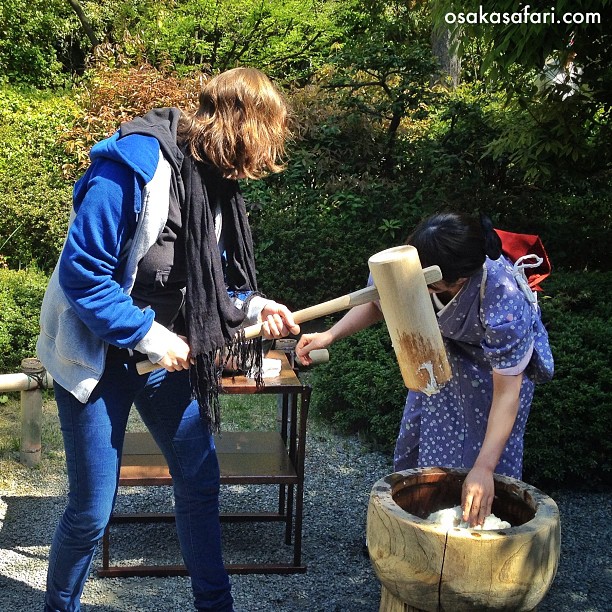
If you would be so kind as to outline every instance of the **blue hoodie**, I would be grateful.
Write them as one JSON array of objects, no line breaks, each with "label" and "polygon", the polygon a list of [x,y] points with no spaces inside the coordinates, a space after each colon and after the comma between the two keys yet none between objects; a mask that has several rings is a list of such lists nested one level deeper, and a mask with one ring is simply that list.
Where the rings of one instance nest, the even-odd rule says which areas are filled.
[{"label": "blue hoodie", "polygon": [[46,292],[42,305],[37,354],[53,378],[82,402],[86,401],[103,373],[108,343],[146,353],[152,362],[158,362],[166,353],[171,332],[154,321],[154,313],[151,309],[141,310],[133,304],[130,294],[135,278],[138,263],[153,244],[167,221],[172,167],[162,153],[159,141],[154,137],[138,134],[121,137],[119,133],[95,145],[91,151],[91,166],[74,187],[71,222],[61,255]]}]

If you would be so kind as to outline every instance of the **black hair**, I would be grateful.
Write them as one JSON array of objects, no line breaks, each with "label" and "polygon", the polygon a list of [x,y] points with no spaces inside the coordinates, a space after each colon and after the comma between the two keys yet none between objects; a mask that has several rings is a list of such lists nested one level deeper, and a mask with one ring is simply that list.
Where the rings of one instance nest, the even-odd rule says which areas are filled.
[{"label": "black hair", "polygon": [[437,213],[421,221],[407,239],[407,244],[414,246],[417,250],[423,267],[439,265],[445,282],[454,283],[460,278],[467,278],[477,273],[482,267],[487,255],[490,259],[498,259],[501,254],[501,240],[493,228],[493,224],[489,218],[481,214],[479,220],[463,213]]}]

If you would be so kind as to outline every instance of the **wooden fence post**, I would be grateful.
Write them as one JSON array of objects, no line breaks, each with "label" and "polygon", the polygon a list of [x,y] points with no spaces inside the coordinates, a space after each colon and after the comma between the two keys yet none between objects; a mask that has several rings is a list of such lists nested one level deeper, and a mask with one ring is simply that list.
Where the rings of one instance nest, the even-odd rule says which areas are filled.
[{"label": "wooden fence post", "polygon": [[41,457],[42,402],[42,388],[44,384],[42,378],[45,373],[45,369],[37,358],[28,358],[21,361],[21,370],[33,383],[32,388],[28,388],[21,391],[21,433],[20,462],[29,467],[39,464]]}]

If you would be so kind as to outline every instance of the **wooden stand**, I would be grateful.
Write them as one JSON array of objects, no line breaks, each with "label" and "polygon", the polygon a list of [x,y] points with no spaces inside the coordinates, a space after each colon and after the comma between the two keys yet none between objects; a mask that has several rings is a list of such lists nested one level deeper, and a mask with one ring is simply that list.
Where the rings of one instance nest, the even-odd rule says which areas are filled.
[{"label": "wooden stand", "polygon": [[[311,388],[301,384],[283,351],[271,351],[267,357],[281,360],[282,368],[279,377],[266,379],[264,388],[257,388],[254,380],[241,376],[228,377],[223,379],[223,392],[230,394],[246,394],[263,393],[280,395],[280,431],[225,432],[214,437],[220,466],[221,485],[245,485],[268,484],[278,485],[278,512],[238,512],[221,514],[221,520],[229,522],[260,522],[279,521],[285,523],[285,544],[293,544],[293,563],[262,563],[226,564],[227,573],[294,573],[307,571],[301,559],[305,443],[308,410]],[[127,432],[125,440],[118,486],[167,486],[173,483],[163,455],[148,432]],[[142,565],[124,566],[110,565],[110,525],[120,523],[170,522],[174,520],[173,513],[114,513],[104,534],[102,545],[103,561],[97,575],[104,577],[188,575],[184,565]]]}]

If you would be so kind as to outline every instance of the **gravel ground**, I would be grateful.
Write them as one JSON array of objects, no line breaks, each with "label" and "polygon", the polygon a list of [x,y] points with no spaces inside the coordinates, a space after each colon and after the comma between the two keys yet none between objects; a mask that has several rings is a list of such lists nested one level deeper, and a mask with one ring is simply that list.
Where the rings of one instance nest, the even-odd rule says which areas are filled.
[{"label": "gravel ground", "polygon": [[[303,542],[303,560],[308,569],[305,574],[232,576],[236,612],[377,612],[379,600],[379,584],[363,551],[366,508],[372,483],[391,471],[390,457],[367,452],[356,439],[337,437],[327,433],[316,432],[309,435],[307,449]],[[55,477],[24,469],[9,490],[0,490],[0,611],[41,611],[49,541],[64,506],[65,482],[62,476]],[[562,541],[560,566],[552,587],[538,608],[538,612],[603,612],[612,610],[612,566],[610,550],[612,492],[577,493],[560,491],[552,494],[561,511]],[[82,598],[84,612],[157,612],[188,611],[192,609],[188,578],[97,578],[95,571],[102,563],[98,553]],[[111,563],[146,561],[143,551],[155,550],[155,561],[180,562],[172,525],[150,525],[145,527],[114,527]],[[257,549],[259,558],[291,562],[292,547],[282,544],[282,527],[276,524],[224,525],[224,548],[227,561],[246,561]],[[118,508],[162,509],[172,503],[168,487],[150,488],[120,493]],[[242,502],[258,508],[275,493],[263,487],[228,487],[223,490],[222,507],[228,510]]]}]

